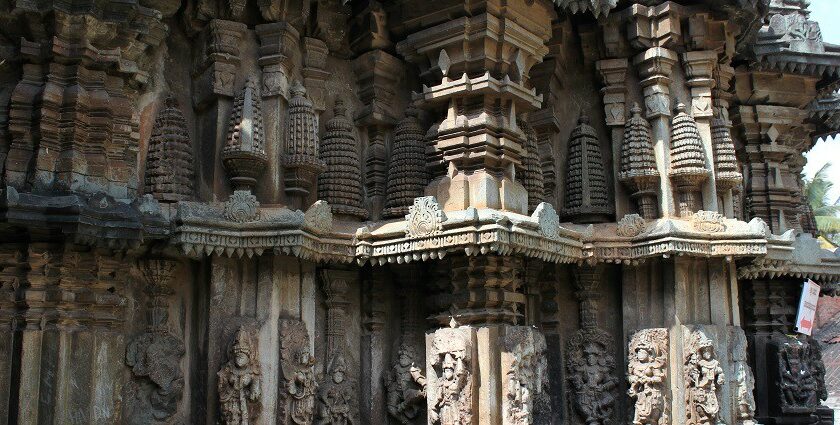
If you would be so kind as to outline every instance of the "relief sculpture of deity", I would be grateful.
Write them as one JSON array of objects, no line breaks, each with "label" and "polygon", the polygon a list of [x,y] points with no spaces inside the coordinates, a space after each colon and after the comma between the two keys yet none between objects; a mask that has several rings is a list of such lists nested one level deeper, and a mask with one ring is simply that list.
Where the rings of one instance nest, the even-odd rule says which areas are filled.
[{"label": "relief sculpture of deity", "polygon": [[326,376],[319,392],[319,408],[315,424],[322,425],[351,425],[359,423],[353,408],[358,404],[354,386],[348,375],[348,367],[346,357],[337,351],[331,357]]},{"label": "relief sculpture of deity", "polygon": [[[613,393],[617,389],[618,381],[614,376],[615,360],[607,350],[608,335],[597,329],[579,332],[570,342],[571,353],[568,366],[572,388],[575,411],[586,425],[604,425],[612,422],[616,398]],[[590,336],[585,338],[584,333]]]},{"label": "relief sculpture of deity", "polygon": [[633,416],[633,425],[666,425],[668,421],[668,410],[666,394],[669,390],[666,386],[667,348],[668,338],[666,329],[662,328],[648,329],[637,332],[631,340],[628,358],[628,378],[629,384],[628,395],[635,400],[635,408]]},{"label": "relief sculpture of deity", "polygon": [[386,377],[387,401],[387,408],[390,415],[402,424],[409,424],[420,416],[425,407],[426,391],[426,379],[421,370],[415,363],[416,356],[413,348],[404,342],[400,347],[398,353],[398,360],[392,367],[391,371]]},{"label": "relief sculpture of deity", "polygon": [[687,424],[706,425],[718,425],[723,424],[719,418],[720,406],[718,393],[725,380],[724,371],[716,357],[712,341],[701,331],[694,331],[691,335],[691,339],[689,345],[690,349],[686,357],[684,368],[686,386],[687,416]]},{"label": "relief sculpture of deity", "polygon": [[248,425],[256,422],[261,394],[259,365],[257,361],[257,354],[248,330],[243,327],[237,331],[228,353],[228,361],[218,373],[218,389],[223,421],[225,425]]},{"label": "relief sculpture of deity", "polygon": [[442,372],[439,382],[438,398],[433,401],[430,418],[430,423],[445,425],[457,425],[470,423],[470,415],[471,406],[465,403],[469,398],[469,373],[465,366],[463,358],[458,358],[452,353],[446,353],[441,364]]}]

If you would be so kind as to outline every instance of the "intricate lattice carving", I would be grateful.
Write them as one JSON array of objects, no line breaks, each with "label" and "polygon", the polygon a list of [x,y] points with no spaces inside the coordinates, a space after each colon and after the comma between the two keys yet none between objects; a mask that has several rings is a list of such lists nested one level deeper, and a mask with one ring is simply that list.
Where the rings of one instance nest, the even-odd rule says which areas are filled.
[{"label": "intricate lattice carving", "polygon": [[441,231],[443,222],[446,218],[435,197],[431,196],[414,198],[414,204],[409,209],[409,213],[406,217],[406,237],[425,237],[435,235]]},{"label": "intricate lattice carving", "polygon": [[685,105],[681,103],[676,106],[676,114],[672,120],[670,166],[670,177],[676,186],[679,193],[679,208],[680,216],[689,216],[700,208],[699,185],[708,178],[709,170],[705,168],[705,156],[698,128],[694,119],[686,113]]},{"label": "intricate lattice carving", "polygon": [[333,213],[354,217],[360,219],[365,219],[369,213],[362,206],[362,199],[361,188],[362,184],[360,163],[357,143],[353,133],[353,124],[346,118],[346,108],[343,101],[337,99],[334,109],[334,117],[325,124],[326,134],[322,141],[320,152],[320,157],[326,168],[319,177],[318,194],[319,199],[327,201],[332,209]]},{"label": "intricate lattice carving", "polygon": [[146,161],[145,184],[145,192],[151,194],[158,200],[162,202],[174,202],[184,200],[190,200],[193,196],[193,152],[186,121],[174,97],[168,96],[164,102],[164,106],[158,114],[155,121],[149,143],[149,149]]},{"label": "intricate lattice carving", "polygon": [[218,390],[221,413],[221,418],[225,425],[247,425],[255,423],[260,413],[261,397],[261,388],[260,367],[254,338],[246,327],[239,327],[228,349],[228,361],[218,373]]},{"label": "intricate lattice carving", "polygon": [[634,193],[630,196],[636,201],[637,210],[641,216],[647,219],[655,219],[658,215],[656,193],[660,177],[657,169],[651,136],[651,128],[646,119],[641,116],[641,109],[638,104],[634,104],[631,109],[631,116],[625,124],[624,138],[622,143],[620,169],[618,179]]},{"label": "intricate lattice carving", "polygon": [[262,122],[261,101],[257,84],[252,80],[248,80],[241,94],[237,97],[230,120],[226,144],[222,152],[222,161],[227,170],[234,188],[238,190],[253,190],[257,180],[264,172],[268,162],[267,156],[264,149],[264,132]]},{"label": "intricate lattice carving", "polygon": [[410,106],[406,112],[406,117],[400,121],[395,130],[387,188],[387,196],[383,218],[393,218],[405,216],[413,202],[414,198],[421,197],[428,181],[428,174],[425,167],[426,161],[424,134],[417,116],[417,110]]},{"label": "intricate lattice carving", "polygon": [[285,174],[285,189],[288,195],[304,196],[308,195],[314,184],[317,176],[325,169],[325,165],[319,157],[319,144],[317,118],[312,103],[306,96],[306,90],[297,80],[290,89],[292,96],[289,105],[284,162]]},{"label": "intricate lattice carving", "polygon": [[668,330],[663,328],[638,330],[632,337],[629,345],[628,358],[628,381],[629,385],[628,394],[634,401],[633,425],[667,425],[669,421],[669,409],[670,401],[668,400],[669,388],[666,383],[667,379],[668,349]]},{"label": "intricate lattice carving", "polygon": [[604,164],[597,135],[594,128],[590,126],[588,116],[582,114],[578,122],[578,126],[572,131],[569,144],[568,164],[564,208],[560,214],[565,218],[573,221],[590,222],[596,222],[606,220],[613,211],[608,195]]}]

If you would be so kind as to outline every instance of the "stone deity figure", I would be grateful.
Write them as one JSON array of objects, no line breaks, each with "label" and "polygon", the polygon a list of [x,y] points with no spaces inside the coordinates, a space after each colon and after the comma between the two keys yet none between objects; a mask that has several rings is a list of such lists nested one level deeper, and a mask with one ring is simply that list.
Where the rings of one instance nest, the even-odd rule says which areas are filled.
[{"label": "stone deity figure", "polygon": [[689,400],[688,412],[689,424],[708,425],[723,424],[718,417],[720,406],[717,394],[718,389],[724,382],[725,377],[723,370],[715,356],[714,349],[709,339],[701,335],[698,341],[697,350],[689,356],[686,366],[686,383],[688,387],[686,393]]},{"label": "stone deity figure", "polygon": [[463,415],[463,411],[468,411],[471,407],[462,405],[463,400],[469,400],[469,392],[467,371],[462,359],[454,357],[452,353],[446,353],[442,365],[442,375],[438,382],[439,386],[436,399],[430,412],[430,422],[434,424],[449,425],[459,425],[463,423],[469,423],[469,419]]},{"label": "stone deity figure", "polygon": [[414,362],[415,357],[413,348],[406,344],[401,344],[398,354],[398,362],[393,367],[386,379],[387,399],[387,407],[389,414],[402,424],[409,424],[419,417],[424,409],[426,394],[426,379],[421,370]]},{"label": "stone deity figure", "polygon": [[218,388],[222,419],[225,425],[248,425],[254,423],[257,414],[252,413],[257,411],[261,394],[260,385],[260,373],[255,349],[251,341],[251,336],[245,328],[240,328],[237,332],[228,354],[229,360],[218,373]]},{"label": "stone deity figure", "polygon": [[357,423],[353,408],[356,404],[353,385],[347,375],[347,362],[343,354],[334,353],[328,367],[328,373],[319,395],[319,406],[316,424],[323,425],[331,424],[336,425],[352,425]]},{"label": "stone deity figure", "polygon": [[286,382],[286,388],[291,398],[290,409],[290,416],[294,424],[307,424],[311,423],[314,410],[315,398],[315,393],[317,385],[314,374],[314,368],[315,361],[308,351],[308,349],[303,349],[297,353],[296,358],[299,367]]},{"label": "stone deity figure", "polygon": [[657,353],[655,347],[649,344],[640,344],[630,356],[628,380],[630,387],[627,394],[636,400],[633,421],[633,425],[663,425],[667,423],[667,416],[665,410],[665,360],[661,353]]},{"label": "stone deity figure", "polygon": [[788,408],[807,407],[812,407],[818,404],[817,397],[817,383],[809,367],[805,345],[795,341],[784,345],[784,350],[781,350],[780,369],[780,389],[783,395],[783,401]]},{"label": "stone deity figure", "polygon": [[575,394],[575,407],[587,425],[604,425],[611,420],[615,398],[611,392],[617,387],[616,379],[611,374],[605,360],[607,354],[603,348],[598,344],[591,342],[583,346],[584,363],[572,378]]}]

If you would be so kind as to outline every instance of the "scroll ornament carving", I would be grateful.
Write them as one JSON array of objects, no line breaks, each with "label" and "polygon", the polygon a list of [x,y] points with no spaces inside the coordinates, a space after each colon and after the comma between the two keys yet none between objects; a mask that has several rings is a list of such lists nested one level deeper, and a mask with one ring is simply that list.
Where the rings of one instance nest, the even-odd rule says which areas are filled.
[{"label": "scroll ornament carving", "polygon": [[684,376],[686,387],[685,393],[686,405],[687,425],[710,425],[719,423],[720,404],[718,397],[718,392],[725,379],[724,372],[716,356],[712,341],[702,331],[696,330],[690,336],[684,362]]},{"label": "scroll ornament carving", "polygon": [[410,345],[402,343],[398,352],[398,358],[386,377],[387,405],[388,413],[401,424],[410,424],[420,417],[425,409],[426,393],[426,379],[421,369],[414,363],[417,358],[415,351]]},{"label": "scroll ornament carving", "polygon": [[616,232],[619,236],[626,237],[634,237],[640,234],[644,230],[646,222],[642,217],[637,214],[626,214],[618,223],[618,227]]},{"label": "scroll ornament carving", "polygon": [[282,406],[281,417],[285,420],[283,423],[307,425],[312,423],[315,406],[315,398],[317,386],[314,368],[315,360],[310,352],[308,333],[303,322],[296,320],[280,320],[280,361],[283,390],[280,397],[286,401]]},{"label": "scroll ornament carving", "polygon": [[415,198],[413,205],[409,207],[409,213],[406,217],[407,224],[406,233],[406,237],[428,237],[439,233],[442,229],[442,222],[445,221],[445,216],[436,198],[432,196]]},{"label": "scroll ornament carving", "polygon": [[429,423],[444,425],[467,425],[472,424],[472,379],[471,366],[472,358],[469,344],[465,335],[456,328],[457,324],[453,322],[451,328],[438,330],[435,335],[433,347],[427,355],[431,357],[428,362],[432,366],[436,379],[436,385],[429,394]]},{"label": "scroll ornament carving", "polygon": [[225,201],[223,214],[226,219],[235,222],[242,223],[256,221],[259,217],[259,203],[254,195],[248,190],[236,190],[226,202]]},{"label": "scroll ornament carving", "polygon": [[241,326],[237,331],[228,352],[228,361],[218,373],[218,389],[222,420],[225,425],[247,425],[255,423],[259,413],[261,393],[260,384],[260,368],[256,348],[249,330]]},{"label": "scroll ornament carving", "polygon": [[667,399],[668,389],[666,385],[668,349],[668,329],[660,328],[642,330],[634,334],[629,345],[628,364],[628,378],[629,386],[628,395],[633,399],[635,404],[633,419],[633,425],[665,425],[669,423],[668,407],[669,403]]},{"label": "scroll ornament carving", "polygon": [[573,410],[584,423],[590,425],[605,425],[614,422],[613,416],[616,398],[614,393],[617,387],[617,380],[614,376],[615,366],[615,359],[608,349],[613,340],[605,331],[595,328],[588,328],[577,331],[569,342],[567,350],[569,357],[567,364],[568,374],[570,378],[573,403]]},{"label": "scroll ornament carving", "polygon": [[717,212],[700,210],[694,213],[691,219],[694,229],[703,232],[707,232],[716,233],[725,231],[726,227],[723,215]]},{"label": "scroll ornament carving", "polygon": [[358,405],[356,394],[355,383],[348,374],[349,370],[347,358],[342,352],[336,350],[330,357],[327,369],[327,374],[321,386],[319,393],[319,400],[318,413],[315,424],[322,425],[332,424],[343,425],[359,424],[356,409]]}]

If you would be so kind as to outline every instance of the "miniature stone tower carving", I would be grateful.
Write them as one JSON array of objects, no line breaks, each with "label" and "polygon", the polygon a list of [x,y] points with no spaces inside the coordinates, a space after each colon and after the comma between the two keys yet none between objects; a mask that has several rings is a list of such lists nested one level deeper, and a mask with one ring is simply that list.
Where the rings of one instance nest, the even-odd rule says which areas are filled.
[{"label": "miniature stone tower carving", "polygon": [[521,117],[517,119],[518,126],[522,129],[526,136],[525,151],[523,155],[522,164],[523,171],[521,180],[523,185],[528,192],[528,214],[532,213],[540,203],[544,201],[545,197],[544,180],[538,150],[538,145],[537,134],[527,121]]},{"label": "miniature stone tower carving", "polygon": [[222,161],[228,173],[235,191],[248,191],[253,192],[258,178],[264,173],[268,160],[264,148],[264,136],[259,88],[253,80],[248,80],[241,94],[237,97],[229,124],[229,129],[226,144],[222,152]]},{"label": "miniature stone tower carving", "polygon": [[164,100],[164,106],[158,114],[156,118],[149,143],[149,149],[146,163],[145,182],[145,193],[153,195],[158,201],[167,202],[174,202],[193,199],[194,194],[193,190],[194,162],[191,142],[187,128],[187,124],[175,98],[170,95]]},{"label": "miniature stone tower carving", "polygon": [[361,178],[361,169],[357,144],[353,132],[353,124],[346,118],[346,108],[342,100],[337,100],[334,107],[334,117],[326,123],[326,134],[323,140],[320,153],[321,160],[327,167],[319,177],[318,198],[329,203],[333,213],[364,220],[369,213],[362,207]]},{"label": "miniature stone tower carving", "polygon": [[673,117],[671,134],[670,177],[676,187],[678,194],[678,212],[681,217],[687,217],[701,209],[700,185],[709,177],[709,170],[705,168],[705,158],[702,143],[695,119],[686,113],[685,105],[681,103],[676,106],[677,114]]},{"label": "miniature stone tower carving", "polygon": [[630,111],[632,115],[625,125],[624,137],[621,149],[621,158],[619,179],[632,193],[631,197],[635,201],[638,213],[645,219],[654,219],[658,217],[656,190],[659,184],[660,176],[656,167],[656,163],[651,136],[651,128],[646,119],[641,116],[641,109],[638,104],[634,104]]},{"label": "miniature stone tower carving", "polygon": [[590,223],[606,221],[613,212],[608,195],[604,164],[599,144],[595,130],[589,123],[589,117],[582,113],[577,125],[570,135],[566,189],[564,207],[561,213],[562,219],[578,222]]},{"label": "miniature stone tower carving", "polygon": [[309,195],[316,181],[317,176],[325,169],[325,165],[319,157],[319,143],[317,118],[312,102],[306,96],[306,90],[299,82],[295,82],[291,88],[292,98],[289,103],[289,111],[287,124],[286,145],[284,160],[285,190],[288,195],[303,198]]},{"label": "miniature stone tower carving", "polygon": [[739,186],[743,178],[738,168],[734,144],[730,133],[729,124],[726,119],[722,110],[718,109],[717,115],[712,122],[712,136],[714,157],[716,185],[719,191],[723,191],[733,189]]},{"label": "miniature stone tower carving", "polygon": [[414,198],[421,197],[428,182],[428,174],[425,167],[426,159],[425,152],[424,133],[417,118],[418,112],[413,106],[409,106],[404,119],[399,122],[395,131],[387,188],[387,197],[383,217],[388,218],[404,217],[408,212],[408,208],[412,205]]}]

